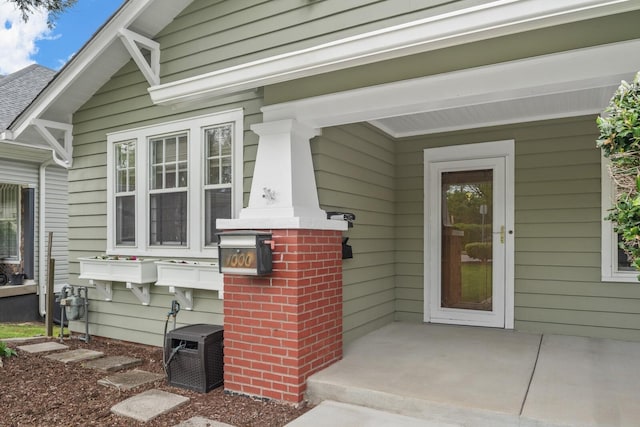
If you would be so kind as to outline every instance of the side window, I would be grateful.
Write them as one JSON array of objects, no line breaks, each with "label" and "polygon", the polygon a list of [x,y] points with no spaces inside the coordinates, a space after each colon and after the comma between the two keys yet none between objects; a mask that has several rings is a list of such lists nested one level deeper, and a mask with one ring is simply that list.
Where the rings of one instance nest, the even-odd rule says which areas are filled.
[{"label": "side window", "polygon": [[0,258],[12,260],[17,260],[19,257],[19,241],[20,233],[19,229],[20,207],[20,186],[11,184],[0,184]]},{"label": "side window", "polygon": [[233,123],[223,125],[205,129],[204,133],[205,149],[205,180],[204,193],[205,215],[205,246],[212,246],[217,244],[215,223],[218,218],[231,218],[233,172],[232,163],[233,131]]},{"label": "side window", "polygon": [[620,239],[614,230],[614,224],[605,219],[609,214],[609,210],[614,203],[614,185],[609,173],[608,159],[601,155],[601,204],[602,208],[601,219],[601,277],[603,281],[610,282],[630,282],[637,283],[639,272],[632,267],[625,252],[619,247]]},{"label": "side window", "polygon": [[114,144],[115,156],[115,189],[114,193],[115,197],[115,242],[117,246],[135,246],[136,242],[136,147],[135,141],[130,141]]},{"label": "side window", "polygon": [[189,258],[214,258],[218,257],[216,229],[216,220],[232,218],[242,209],[243,193],[243,110],[238,108],[229,110],[115,132],[107,134],[107,254],[137,256]]},{"label": "side window", "polygon": [[150,139],[149,144],[150,157],[149,202],[149,245],[187,246],[188,217],[188,206],[187,202],[188,190],[188,138],[186,133]]}]

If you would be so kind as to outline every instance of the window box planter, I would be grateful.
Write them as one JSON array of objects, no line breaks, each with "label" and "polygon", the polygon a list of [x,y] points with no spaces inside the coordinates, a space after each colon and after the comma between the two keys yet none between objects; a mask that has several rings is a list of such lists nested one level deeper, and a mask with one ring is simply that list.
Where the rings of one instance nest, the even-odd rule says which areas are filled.
[{"label": "window box planter", "polygon": [[143,305],[149,305],[150,300],[149,285],[157,280],[157,272],[155,262],[158,259],[144,259],[133,257],[105,256],[98,256],[100,257],[79,258],[80,264],[80,279],[87,279],[107,301],[112,301],[112,282],[125,282],[127,289],[130,289]]},{"label": "window box planter", "polygon": [[157,271],[157,277],[156,286],[168,286],[170,292],[175,294],[183,308],[190,310],[193,305],[192,289],[197,289],[217,291],[220,299],[223,299],[223,275],[219,273],[218,262],[212,262],[190,261],[178,260],[168,260],[164,261],[156,261]]}]

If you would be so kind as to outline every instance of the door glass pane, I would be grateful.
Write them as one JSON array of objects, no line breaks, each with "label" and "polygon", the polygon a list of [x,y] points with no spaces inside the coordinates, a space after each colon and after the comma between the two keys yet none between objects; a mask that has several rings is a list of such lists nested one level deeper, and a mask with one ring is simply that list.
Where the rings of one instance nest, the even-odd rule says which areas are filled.
[{"label": "door glass pane", "polygon": [[492,311],[492,251],[493,171],[489,169],[481,170],[446,172],[442,174],[442,184],[441,193],[442,197],[441,224],[442,230],[441,261],[441,307],[446,308]]}]

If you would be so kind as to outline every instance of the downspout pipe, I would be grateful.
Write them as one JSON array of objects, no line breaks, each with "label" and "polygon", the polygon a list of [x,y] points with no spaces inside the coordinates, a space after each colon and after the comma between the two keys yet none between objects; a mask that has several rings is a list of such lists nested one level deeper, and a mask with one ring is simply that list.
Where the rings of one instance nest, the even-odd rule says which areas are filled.
[{"label": "downspout pipe", "polygon": [[39,188],[38,225],[38,235],[39,251],[38,266],[39,302],[39,313],[43,318],[46,314],[46,303],[45,296],[46,292],[47,272],[48,268],[46,256],[46,242],[47,244],[46,233],[46,167],[56,164],[66,169],[70,168],[70,164],[58,158],[54,150],[52,150],[52,158],[42,163],[39,168]]},{"label": "downspout pipe", "polygon": [[[46,283],[47,277],[46,272],[48,268],[46,260],[45,226],[46,222],[46,168],[55,163],[53,159],[42,162],[39,168],[39,176],[38,195],[39,199],[38,214],[38,232],[39,254],[38,260],[39,306],[39,312],[43,318],[46,314],[46,303],[45,299],[46,289]],[[55,158],[55,153],[53,157]]]}]

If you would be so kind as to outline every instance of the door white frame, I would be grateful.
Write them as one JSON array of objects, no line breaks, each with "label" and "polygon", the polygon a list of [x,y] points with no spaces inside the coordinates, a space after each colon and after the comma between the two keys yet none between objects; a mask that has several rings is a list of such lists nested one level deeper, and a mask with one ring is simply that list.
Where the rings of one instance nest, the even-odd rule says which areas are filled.
[{"label": "door white frame", "polygon": [[[441,269],[440,264],[440,204],[439,189],[433,190],[433,181],[435,175],[440,173],[436,165],[443,162],[456,162],[451,164],[457,167],[463,165],[465,160],[500,159],[504,160],[504,224],[505,228],[504,243],[504,329],[514,329],[514,172],[515,144],[513,140],[506,140],[455,146],[424,149],[424,217],[424,322],[431,322],[433,318],[432,303],[435,295],[439,295]],[[458,321],[452,320],[450,323],[482,325],[471,320],[467,321]],[[473,168],[484,162],[470,162]],[[483,163],[491,164],[492,160]]]}]

